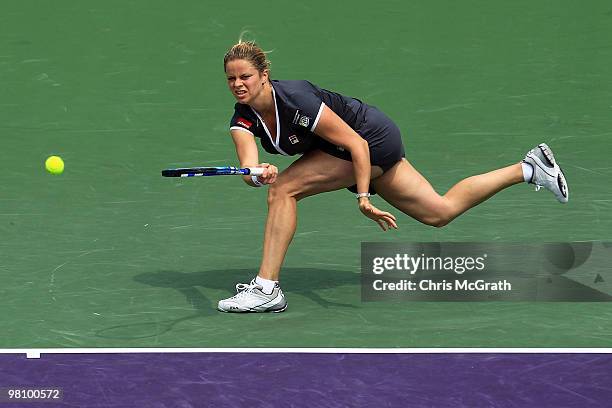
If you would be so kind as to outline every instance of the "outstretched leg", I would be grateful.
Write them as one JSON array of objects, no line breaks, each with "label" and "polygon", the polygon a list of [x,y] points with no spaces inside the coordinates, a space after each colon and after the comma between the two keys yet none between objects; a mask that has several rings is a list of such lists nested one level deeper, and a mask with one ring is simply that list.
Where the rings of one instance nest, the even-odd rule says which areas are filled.
[{"label": "outstretched leg", "polygon": [[428,181],[404,158],[388,171],[376,179],[372,180],[372,184],[380,196],[399,210],[423,223],[438,227],[444,226],[464,212],[489,198],[503,189],[510,186],[524,181],[522,168],[520,163],[482,174],[466,178],[455,185],[443,196],[439,195]]}]

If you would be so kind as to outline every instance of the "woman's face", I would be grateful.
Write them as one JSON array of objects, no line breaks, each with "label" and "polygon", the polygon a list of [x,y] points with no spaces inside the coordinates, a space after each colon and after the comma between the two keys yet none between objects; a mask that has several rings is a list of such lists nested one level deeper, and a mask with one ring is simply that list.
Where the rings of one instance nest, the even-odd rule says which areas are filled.
[{"label": "woman's face", "polygon": [[261,92],[263,88],[263,84],[268,81],[268,75],[267,71],[260,73],[248,60],[237,59],[227,62],[225,69],[229,89],[239,103],[248,104],[254,100]]}]

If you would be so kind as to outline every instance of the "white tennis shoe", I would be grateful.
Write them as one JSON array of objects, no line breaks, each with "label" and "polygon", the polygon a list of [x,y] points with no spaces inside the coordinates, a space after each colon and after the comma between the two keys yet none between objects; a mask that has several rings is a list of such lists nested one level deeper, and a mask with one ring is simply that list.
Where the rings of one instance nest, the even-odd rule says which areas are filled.
[{"label": "white tennis shoe", "polygon": [[256,283],[254,279],[249,284],[239,283],[236,286],[237,294],[229,298],[218,301],[218,311],[239,313],[250,312],[283,312],[287,307],[287,303],[280,287],[277,282],[272,292],[268,295],[262,291],[262,286]]},{"label": "white tennis shoe", "polygon": [[522,161],[532,166],[533,170],[533,175],[529,183],[536,185],[536,191],[543,187],[552,192],[560,203],[568,203],[569,191],[565,176],[562,170],[556,162],[552,151],[546,143],[541,143],[533,149],[528,152]]}]

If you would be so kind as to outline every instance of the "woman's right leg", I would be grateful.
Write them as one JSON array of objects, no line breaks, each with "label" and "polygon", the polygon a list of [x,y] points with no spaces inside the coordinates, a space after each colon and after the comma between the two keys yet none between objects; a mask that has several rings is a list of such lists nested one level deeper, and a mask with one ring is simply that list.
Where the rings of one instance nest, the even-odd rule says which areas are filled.
[{"label": "woman's right leg", "polygon": [[[332,191],[348,187],[355,183],[353,166],[352,162],[335,157],[319,150],[315,150],[304,155],[279,174],[276,182],[268,186],[268,214],[265,229],[262,261],[258,275],[264,279],[273,280],[278,280],[281,266],[290,243],[295,233],[297,222],[297,202],[303,198],[324,192]],[[372,178],[381,175],[383,170],[376,166],[372,166]]]},{"label": "woman's right leg", "polygon": [[466,178],[455,185],[445,194],[441,196],[433,189],[431,185],[407,160],[403,159],[371,183],[381,197],[399,210],[423,223],[438,227],[444,226],[464,212],[489,198],[501,190],[510,186],[524,181],[522,168],[520,163],[482,174]]},{"label": "woman's right leg", "polygon": [[[280,270],[289,245],[295,233],[297,221],[297,201],[308,196],[348,187],[355,184],[353,165],[351,162],[335,157],[321,151],[317,150],[307,153],[279,174],[276,182],[268,186],[268,216],[266,221],[262,260],[257,279],[266,279],[261,285],[272,282],[274,287],[271,293],[265,293],[258,289],[256,285],[246,285],[236,286],[241,291],[235,296],[219,301],[218,309],[227,312],[269,311],[276,312],[285,310],[286,302],[278,284]],[[382,168],[372,166],[372,178],[382,174]]]}]

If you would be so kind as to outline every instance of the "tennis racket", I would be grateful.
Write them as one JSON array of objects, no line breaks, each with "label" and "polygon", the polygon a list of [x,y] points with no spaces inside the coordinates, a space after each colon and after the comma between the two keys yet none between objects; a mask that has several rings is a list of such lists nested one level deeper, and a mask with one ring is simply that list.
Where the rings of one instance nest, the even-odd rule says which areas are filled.
[{"label": "tennis racket", "polygon": [[259,167],[241,168],[230,166],[224,167],[198,167],[186,168],[168,169],[162,170],[161,175],[164,177],[188,177],[209,176],[232,175],[248,175],[259,176],[263,174],[264,168]]}]

